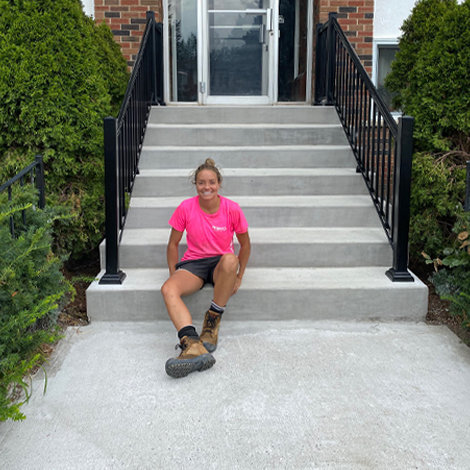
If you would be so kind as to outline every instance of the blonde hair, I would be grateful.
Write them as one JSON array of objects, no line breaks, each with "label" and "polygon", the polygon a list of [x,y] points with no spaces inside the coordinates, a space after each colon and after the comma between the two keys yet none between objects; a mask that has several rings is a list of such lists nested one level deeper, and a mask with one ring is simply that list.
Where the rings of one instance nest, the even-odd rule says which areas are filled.
[{"label": "blonde hair", "polygon": [[214,160],[210,158],[207,158],[204,163],[198,166],[198,167],[194,172],[192,176],[192,183],[196,185],[197,178],[199,173],[204,170],[208,170],[212,171],[216,174],[218,182],[220,185],[222,182],[222,176],[219,170],[216,166]]}]

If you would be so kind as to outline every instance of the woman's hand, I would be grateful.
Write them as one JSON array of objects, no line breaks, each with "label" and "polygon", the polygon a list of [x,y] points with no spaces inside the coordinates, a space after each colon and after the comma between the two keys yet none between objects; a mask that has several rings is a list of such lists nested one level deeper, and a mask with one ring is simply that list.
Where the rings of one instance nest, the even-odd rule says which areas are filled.
[{"label": "woman's hand", "polygon": [[167,247],[167,261],[170,277],[175,271],[175,266],[178,261],[178,246],[180,242],[184,232],[180,232],[172,228],[169,240]]},{"label": "woman's hand", "polygon": [[234,286],[233,291],[231,295],[234,295],[238,290],[241,284],[242,280],[242,278],[238,276],[237,275],[236,280]]}]

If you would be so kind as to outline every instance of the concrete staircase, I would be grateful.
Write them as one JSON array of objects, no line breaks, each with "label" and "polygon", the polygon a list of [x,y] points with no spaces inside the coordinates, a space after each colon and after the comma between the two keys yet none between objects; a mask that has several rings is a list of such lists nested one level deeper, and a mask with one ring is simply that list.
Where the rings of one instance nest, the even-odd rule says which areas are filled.
[{"label": "concrete staircase", "polygon": [[[384,275],[392,261],[392,252],[361,176],[356,173],[354,159],[333,107],[286,106],[282,107],[160,107],[152,109],[140,163],[140,173],[136,180],[120,248],[120,263],[127,276],[123,285],[100,285],[95,281],[87,291],[88,314],[91,320],[141,320],[166,319],[167,315],[159,289],[167,277],[166,248],[169,232],[168,219],[181,200],[196,194],[189,180],[192,171],[208,157],[214,158],[224,177],[221,193],[239,203],[247,216],[252,244],[252,254],[241,289],[230,301],[227,312],[232,320],[332,319],[337,320],[423,320],[427,310],[427,287],[416,278],[414,283],[393,283]],[[186,300],[196,320],[200,320],[210,301],[212,289],[207,287]],[[102,264],[104,268],[104,246],[101,246]],[[186,247],[183,239],[180,256]]]}]

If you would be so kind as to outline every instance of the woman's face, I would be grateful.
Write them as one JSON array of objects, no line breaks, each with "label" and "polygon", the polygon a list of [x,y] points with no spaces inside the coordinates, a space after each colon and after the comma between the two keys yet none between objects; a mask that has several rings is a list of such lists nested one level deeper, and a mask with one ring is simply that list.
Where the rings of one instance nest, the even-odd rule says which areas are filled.
[{"label": "woman's face", "polygon": [[213,198],[217,197],[220,186],[215,172],[211,170],[206,169],[200,171],[196,179],[196,187],[197,193],[200,198],[205,201],[209,201]]}]

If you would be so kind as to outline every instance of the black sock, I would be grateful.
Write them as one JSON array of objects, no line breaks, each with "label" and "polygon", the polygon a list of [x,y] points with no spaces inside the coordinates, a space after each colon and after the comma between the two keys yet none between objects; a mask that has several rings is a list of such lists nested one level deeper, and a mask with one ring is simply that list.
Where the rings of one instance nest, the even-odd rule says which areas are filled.
[{"label": "black sock", "polygon": [[189,325],[184,327],[178,331],[178,335],[179,339],[182,339],[184,336],[200,338],[194,326],[193,325]]},{"label": "black sock", "polygon": [[225,309],[225,307],[218,306],[213,300],[209,309],[212,311],[221,315],[224,313]]}]

